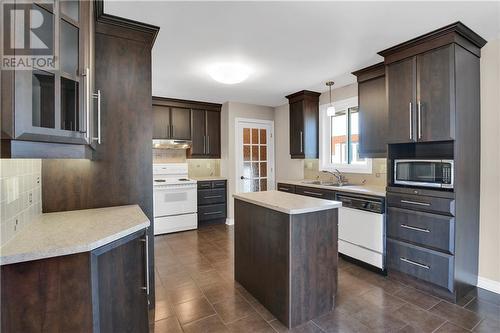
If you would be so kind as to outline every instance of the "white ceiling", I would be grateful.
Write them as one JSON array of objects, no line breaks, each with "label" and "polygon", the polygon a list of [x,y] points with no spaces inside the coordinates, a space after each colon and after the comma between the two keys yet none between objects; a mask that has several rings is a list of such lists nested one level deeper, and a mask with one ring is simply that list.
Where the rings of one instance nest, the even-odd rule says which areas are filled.
[{"label": "white ceiling", "polygon": [[[383,60],[376,53],[381,50],[459,20],[468,26],[487,40],[500,37],[500,2],[314,2],[197,2],[135,1],[119,2],[106,0],[104,11],[108,13],[160,26],[160,32],[153,49],[153,95],[176,98],[198,100],[222,103],[228,101],[242,102],[272,106],[286,103],[285,95],[304,89],[326,91],[325,81],[334,79],[336,88],[356,81],[350,72]],[[212,80],[204,68],[212,62],[243,61],[256,70],[245,82],[234,85],[225,85]]]}]

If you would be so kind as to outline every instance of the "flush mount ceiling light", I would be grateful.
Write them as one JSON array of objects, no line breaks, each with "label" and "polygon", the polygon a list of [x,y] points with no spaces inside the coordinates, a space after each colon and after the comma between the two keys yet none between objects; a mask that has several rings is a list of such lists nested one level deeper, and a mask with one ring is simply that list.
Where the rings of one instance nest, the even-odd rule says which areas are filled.
[{"label": "flush mount ceiling light", "polygon": [[326,84],[329,88],[329,92],[330,102],[329,106],[327,108],[327,116],[334,116],[335,114],[335,108],[332,103],[331,92],[332,87],[334,84],[334,82],[333,81],[330,81],[326,82]]},{"label": "flush mount ceiling light", "polygon": [[208,74],[216,81],[225,84],[236,84],[241,82],[247,79],[251,73],[251,69],[247,66],[240,63],[217,63],[209,66],[208,70]]}]

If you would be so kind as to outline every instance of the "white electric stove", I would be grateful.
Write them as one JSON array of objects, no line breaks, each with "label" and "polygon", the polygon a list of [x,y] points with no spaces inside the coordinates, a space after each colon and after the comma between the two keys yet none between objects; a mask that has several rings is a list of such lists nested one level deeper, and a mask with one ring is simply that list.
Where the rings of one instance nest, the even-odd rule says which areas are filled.
[{"label": "white electric stove", "polygon": [[186,163],[168,163],[164,164],[153,164],[153,183],[154,205],[154,234],[156,235],[193,229],[197,229],[197,182],[188,178],[188,167]]}]

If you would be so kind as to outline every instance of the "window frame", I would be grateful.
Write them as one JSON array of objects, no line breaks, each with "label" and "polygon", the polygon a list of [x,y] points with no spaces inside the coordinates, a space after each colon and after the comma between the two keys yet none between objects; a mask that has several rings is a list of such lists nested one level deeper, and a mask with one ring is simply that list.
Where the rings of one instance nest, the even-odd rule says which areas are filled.
[{"label": "window frame", "polygon": [[[320,170],[331,171],[339,170],[341,172],[351,173],[370,174],[372,173],[372,159],[366,158],[367,164],[347,164],[331,163],[331,117],[327,116],[327,109],[330,104],[324,104],[319,106],[319,166]],[[340,111],[344,111],[349,114],[348,109],[358,107],[358,96],[336,101],[332,103],[336,110]],[[349,136],[350,128],[350,116],[348,116],[347,120],[349,124],[347,131]],[[350,150],[350,144],[347,147],[347,154],[353,154]]]}]

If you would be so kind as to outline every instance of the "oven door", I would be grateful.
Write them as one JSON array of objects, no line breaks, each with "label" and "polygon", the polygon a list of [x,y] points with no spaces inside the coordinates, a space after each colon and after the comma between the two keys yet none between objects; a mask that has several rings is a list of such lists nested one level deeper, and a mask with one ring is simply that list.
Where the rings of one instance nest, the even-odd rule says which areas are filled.
[{"label": "oven door", "polygon": [[154,217],[168,216],[193,213],[197,213],[197,190],[196,185],[192,186],[170,186],[158,186],[154,188]]},{"label": "oven door", "polygon": [[395,160],[394,167],[394,184],[416,186],[440,188],[453,188],[453,160]]}]

